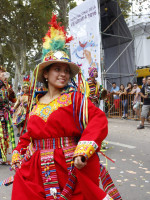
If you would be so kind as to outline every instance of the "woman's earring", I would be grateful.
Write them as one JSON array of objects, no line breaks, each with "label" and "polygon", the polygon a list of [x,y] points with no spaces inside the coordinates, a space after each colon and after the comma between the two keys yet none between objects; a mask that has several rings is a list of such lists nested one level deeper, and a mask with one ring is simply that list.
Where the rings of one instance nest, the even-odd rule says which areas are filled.
[{"label": "woman's earring", "polygon": [[48,79],[46,77],[46,82],[48,82]]}]

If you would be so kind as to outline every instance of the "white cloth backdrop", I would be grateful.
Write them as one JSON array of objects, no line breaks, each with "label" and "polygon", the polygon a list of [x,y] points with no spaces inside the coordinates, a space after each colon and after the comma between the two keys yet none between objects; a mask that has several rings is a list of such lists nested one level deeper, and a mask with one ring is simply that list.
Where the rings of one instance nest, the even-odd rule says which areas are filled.
[{"label": "white cloth backdrop", "polygon": [[70,32],[74,39],[70,44],[70,48],[71,60],[76,63],[80,65],[82,65],[81,68],[85,78],[86,80],[89,76],[88,75],[88,67],[89,69],[91,63],[95,63],[98,69],[98,77],[97,81],[101,84],[101,77],[100,56],[100,44],[101,40],[99,28],[99,20],[98,5],[97,0],[87,0],[81,4],[73,9],[69,11],[69,24]]}]

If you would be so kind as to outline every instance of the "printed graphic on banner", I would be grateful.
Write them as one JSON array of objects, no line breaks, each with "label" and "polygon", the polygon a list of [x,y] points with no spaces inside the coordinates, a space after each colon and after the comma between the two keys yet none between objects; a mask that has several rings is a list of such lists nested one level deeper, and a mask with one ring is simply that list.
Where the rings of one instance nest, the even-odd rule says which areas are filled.
[{"label": "printed graphic on banner", "polygon": [[69,24],[71,35],[73,35],[74,39],[71,43],[70,45],[71,55],[71,60],[76,63],[80,65],[81,65],[81,69],[86,79],[89,77],[88,72],[88,68],[94,65],[97,68],[98,72],[98,82],[102,83],[101,82],[100,57],[100,44],[99,23],[99,18],[97,0],[87,0],[80,5],[76,7],[69,12]]}]

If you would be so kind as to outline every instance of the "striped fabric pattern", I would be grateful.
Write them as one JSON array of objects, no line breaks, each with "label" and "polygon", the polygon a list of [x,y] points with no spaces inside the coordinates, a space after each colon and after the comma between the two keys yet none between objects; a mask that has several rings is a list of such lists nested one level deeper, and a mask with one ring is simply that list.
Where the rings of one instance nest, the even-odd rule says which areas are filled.
[{"label": "striped fabric pattern", "polygon": [[9,111],[9,121],[7,121],[7,125],[8,131],[9,139],[11,142],[12,146],[12,150],[16,147],[15,140],[14,132],[12,123],[12,119]]},{"label": "striped fabric pattern", "polygon": [[111,178],[108,172],[105,167],[101,164],[100,165],[100,177],[103,187],[104,191],[114,200],[122,200],[122,199],[118,191]]},{"label": "striped fabric pattern", "polygon": [[[15,141],[13,128],[12,123],[11,117],[10,113],[9,100],[11,101],[13,99],[9,98],[7,89],[5,84],[0,80],[0,149],[2,153],[2,158],[4,163],[5,162],[7,161],[7,150],[9,146],[9,142],[13,143],[12,144],[12,149],[16,148],[15,147]],[[14,98],[15,98],[14,94],[13,97]]]},{"label": "striped fabric pattern", "polygon": [[[41,152],[41,165],[42,177],[45,191],[46,197],[47,200],[52,200],[56,199],[59,194],[60,196],[60,189],[58,184],[58,180],[55,167],[54,160],[54,149],[49,149],[51,150],[43,150],[39,151]],[[53,195],[50,191],[51,187],[52,188],[56,190],[56,194]],[[49,173],[50,179],[48,179],[48,177],[46,175],[47,171]]]},{"label": "striped fabric pattern", "polygon": [[89,97],[92,102],[95,101],[99,100],[98,99],[97,95],[95,94],[96,92],[96,83],[97,85],[96,81],[94,84],[90,78],[88,79],[87,80],[90,90],[90,94]]},{"label": "striped fabric pattern", "polygon": [[59,200],[69,200],[71,197],[74,190],[77,179],[75,175],[75,167],[72,172],[70,172],[68,181],[65,186],[60,196]]},{"label": "striped fabric pattern", "polygon": [[77,145],[77,142],[78,138],[76,137],[61,137],[59,138],[50,138],[39,140],[33,140],[33,145],[36,150],[39,149],[37,150],[47,149],[51,149],[62,148],[71,146],[76,145]]},{"label": "striped fabric pattern", "polygon": [[[53,199],[67,200],[70,198],[74,190],[76,179],[75,174],[71,171],[72,169],[71,164],[73,156],[73,154],[77,144],[77,138],[73,137],[65,137],[63,138],[51,138],[40,140],[35,140],[33,141],[33,145],[36,150],[40,150],[41,160],[41,164],[42,178],[44,186],[46,197],[47,200],[55,200]],[[69,174],[68,182],[66,184],[62,192],[62,194],[59,187],[57,175],[54,160],[54,150],[57,148],[62,148],[65,156],[67,167]]]}]

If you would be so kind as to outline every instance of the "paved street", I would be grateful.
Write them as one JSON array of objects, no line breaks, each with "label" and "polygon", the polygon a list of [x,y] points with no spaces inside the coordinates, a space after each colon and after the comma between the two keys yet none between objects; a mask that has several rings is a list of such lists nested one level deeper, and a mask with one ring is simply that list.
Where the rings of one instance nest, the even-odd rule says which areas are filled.
[{"label": "paved street", "polygon": [[[107,156],[116,161],[114,165],[111,161],[108,161],[108,170],[121,195],[123,200],[146,200],[150,199],[150,152],[149,154],[150,148],[150,123],[146,122],[145,125],[145,129],[141,130],[137,130],[136,127],[139,122],[135,121],[127,120],[113,119],[109,119],[109,134],[106,140],[108,141],[107,147],[110,148],[105,152]],[[0,200],[6,199],[11,200],[11,193],[12,185],[7,187],[4,186],[0,187]],[[12,175],[12,172],[9,171],[9,166],[0,166],[0,181]],[[100,155],[101,161],[105,166],[106,162],[104,157]]]}]

